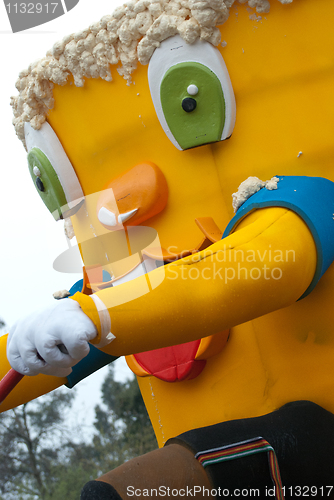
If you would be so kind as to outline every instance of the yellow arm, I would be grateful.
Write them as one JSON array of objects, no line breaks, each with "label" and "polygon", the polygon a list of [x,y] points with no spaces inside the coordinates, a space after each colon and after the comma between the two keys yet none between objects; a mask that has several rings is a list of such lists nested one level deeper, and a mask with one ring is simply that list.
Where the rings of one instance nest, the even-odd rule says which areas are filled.
[{"label": "yellow arm", "polygon": [[[95,293],[108,310],[111,322],[111,331],[117,338],[103,350],[115,356],[125,355],[182,343],[210,335],[294,303],[307,289],[313,278],[316,266],[316,247],[309,229],[299,216],[287,209],[274,207],[259,210],[247,216],[238,227],[235,233],[196,254],[165,266],[125,284]],[[95,343],[100,342],[101,330],[101,318],[91,297],[78,293],[74,297],[80,304],[86,314],[94,321],[100,333]]]},{"label": "yellow arm", "polygon": [[[266,208],[250,214],[238,227],[236,232],[199,253],[165,266],[137,279],[114,288],[107,289],[96,294],[108,308],[111,320],[111,331],[117,337],[104,351],[116,356],[130,354],[185,342],[210,335],[293,303],[302,295],[312,281],[316,265],[316,248],[310,232],[304,222],[294,213],[284,208]],[[67,382],[65,378],[38,375],[24,378],[1,405],[0,412],[15,407],[50,391]],[[100,318],[92,297],[77,293],[75,298],[101,331]],[[10,368],[6,355],[6,335],[0,339],[0,379],[4,376]],[[155,289],[153,284],[162,281]]]}]

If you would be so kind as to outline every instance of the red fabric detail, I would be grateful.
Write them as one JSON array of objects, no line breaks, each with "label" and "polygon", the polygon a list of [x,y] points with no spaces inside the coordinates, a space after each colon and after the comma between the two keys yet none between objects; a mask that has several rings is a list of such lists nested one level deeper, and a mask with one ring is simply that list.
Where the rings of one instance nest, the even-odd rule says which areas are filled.
[{"label": "red fabric detail", "polygon": [[164,381],[173,382],[194,378],[200,374],[206,364],[206,360],[194,360],[200,343],[200,339],[187,343],[145,352],[133,355],[137,362],[146,372]]}]

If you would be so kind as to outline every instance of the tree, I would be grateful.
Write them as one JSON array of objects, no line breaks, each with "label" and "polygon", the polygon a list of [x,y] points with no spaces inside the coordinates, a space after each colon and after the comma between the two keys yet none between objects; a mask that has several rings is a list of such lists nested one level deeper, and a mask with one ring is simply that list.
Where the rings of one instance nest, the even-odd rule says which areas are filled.
[{"label": "tree", "polygon": [[157,447],[157,443],[149,417],[136,380],[137,379],[133,378],[125,382],[117,382],[114,378],[114,367],[110,365],[109,372],[104,381],[102,388],[102,397],[103,405],[98,405],[95,409],[96,416],[95,427],[98,432],[95,436],[93,441],[95,449],[98,454],[99,466],[102,473],[112,469],[130,459],[153,450]]},{"label": "tree", "polygon": [[6,324],[4,320],[0,317],[0,336],[4,333],[5,333]]},{"label": "tree", "polygon": [[84,484],[133,457],[151,450],[157,447],[154,434],[135,378],[125,382],[114,381],[114,370],[112,365],[102,387],[102,404],[96,407],[95,435],[91,441],[85,441],[76,430],[71,429],[66,422],[67,416],[73,404],[74,392],[61,388],[36,400],[4,413],[0,417],[0,500],[77,500]]},{"label": "tree", "polygon": [[23,405],[0,415],[0,493],[8,499],[46,498],[54,488],[55,481],[53,471],[65,457],[67,440],[69,436],[63,423],[66,410],[71,404],[74,394],[63,390],[58,390],[35,401]]}]

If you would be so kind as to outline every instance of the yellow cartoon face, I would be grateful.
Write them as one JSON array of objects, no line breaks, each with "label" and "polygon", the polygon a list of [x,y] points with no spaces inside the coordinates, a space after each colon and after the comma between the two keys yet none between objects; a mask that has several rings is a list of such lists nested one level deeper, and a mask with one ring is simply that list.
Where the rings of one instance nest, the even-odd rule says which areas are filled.
[{"label": "yellow cartoon face", "polygon": [[[222,231],[233,215],[231,196],[241,182],[251,174],[265,180],[275,175],[315,175],[332,178],[334,111],[333,97],[334,41],[331,31],[334,9],[330,1],[297,0],[288,6],[272,1],[270,13],[257,16],[244,5],[233,6],[228,21],[220,28],[224,47],[215,48],[207,42],[197,42],[197,46],[185,45],[184,53],[174,55],[181,39],[177,37],[168,38],[155,52],[148,67],[139,64],[132,76],[134,82],[128,86],[115,67],[111,67],[113,81],[109,82],[99,79],[86,79],[83,87],[76,87],[72,81],[54,88],[55,107],[49,112],[47,120],[57,135],[72,165],[84,195],[98,193],[123,179],[121,195],[113,200],[96,196],[96,208],[89,213],[95,223],[111,229],[120,222],[126,226],[143,224],[157,230],[163,250],[176,253],[198,248],[204,236],[195,223],[196,218],[211,217]],[[150,164],[156,175],[153,188],[150,180],[146,186],[140,165]],[[141,194],[152,189],[155,194],[149,199]],[[140,182],[136,182],[137,175],[142,176]]]}]

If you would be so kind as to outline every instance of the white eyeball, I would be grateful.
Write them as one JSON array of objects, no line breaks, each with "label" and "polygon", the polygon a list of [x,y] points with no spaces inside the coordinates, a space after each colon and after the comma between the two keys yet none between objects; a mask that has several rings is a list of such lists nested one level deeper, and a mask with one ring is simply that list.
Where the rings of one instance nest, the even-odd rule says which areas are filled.
[{"label": "white eyeball", "polygon": [[73,214],[82,202],[84,198],[84,194],[75,171],[64,150],[62,145],[52,127],[46,121],[39,130],[34,130],[29,123],[25,123],[25,138],[28,151],[28,162],[30,171],[39,193],[44,202],[55,218],[56,220],[67,217]]},{"label": "white eyeball", "polygon": [[152,100],[161,125],[167,136],[178,149],[182,150],[226,139],[231,135],[234,128],[236,116],[236,103],[230,78],[224,61],[219,51],[208,42],[198,40],[193,44],[187,44],[180,36],[176,35],[163,41],[153,54],[149,64],[148,77]]}]

